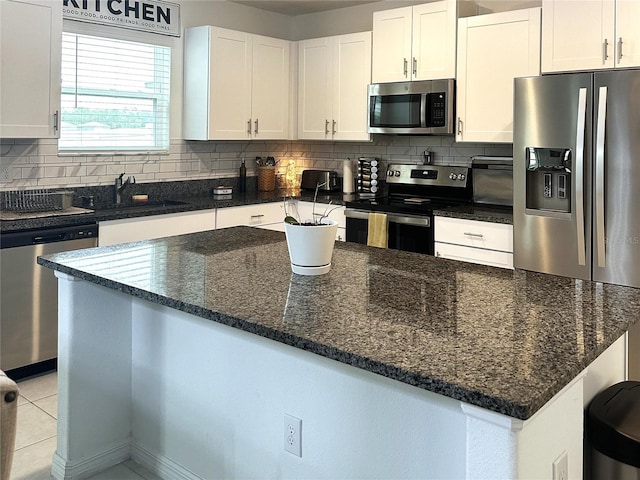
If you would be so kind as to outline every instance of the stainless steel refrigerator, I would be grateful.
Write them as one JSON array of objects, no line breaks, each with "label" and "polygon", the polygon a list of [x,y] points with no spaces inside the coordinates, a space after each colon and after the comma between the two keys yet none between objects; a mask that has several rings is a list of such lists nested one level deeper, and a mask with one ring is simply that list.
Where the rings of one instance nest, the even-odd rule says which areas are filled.
[{"label": "stainless steel refrigerator", "polygon": [[622,285],[640,287],[640,70],[622,70],[593,73],[561,74],[515,80],[514,147],[514,264],[516,268]]}]

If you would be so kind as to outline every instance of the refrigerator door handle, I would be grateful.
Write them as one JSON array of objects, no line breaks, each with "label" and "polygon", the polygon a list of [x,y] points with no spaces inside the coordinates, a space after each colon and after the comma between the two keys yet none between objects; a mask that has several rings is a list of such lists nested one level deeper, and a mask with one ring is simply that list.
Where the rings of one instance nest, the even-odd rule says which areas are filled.
[{"label": "refrigerator door handle", "polygon": [[599,95],[596,130],[595,181],[595,210],[596,232],[597,265],[601,268],[605,268],[605,216],[604,205],[605,207],[604,190],[605,154],[605,137],[607,98],[608,88],[602,85],[599,89]]},{"label": "refrigerator door handle", "polygon": [[577,125],[576,132],[576,159],[575,172],[576,176],[575,187],[576,222],[578,265],[586,265],[586,259],[584,205],[584,150],[585,140],[586,118],[587,88],[579,88]]}]

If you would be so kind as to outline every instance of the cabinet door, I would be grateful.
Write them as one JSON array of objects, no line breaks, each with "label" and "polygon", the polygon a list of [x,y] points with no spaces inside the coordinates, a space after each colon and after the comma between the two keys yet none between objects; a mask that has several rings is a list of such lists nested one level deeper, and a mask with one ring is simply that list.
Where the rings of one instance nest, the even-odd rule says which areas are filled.
[{"label": "cabinet door", "polygon": [[332,88],[331,75],[332,59],[331,38],[320,38],[302,41],[299,45],[298,124],[298,138],[303,139],[324,139],[331,138]]},{"label": "cabinet door", "polygon": [[187,212],[107,221],[99,223],[99,236],[98,240],[99,246],[104,246],[173,236],[210,230],[215,229],[215,209]]},{"label": "cabinet door", "polygon": [[[543,0],[542,41],[542,72],[549,72],[610,68],[614,66],[614,50],[615,46],[614,27],[614,0]],[[637,2],[631,0],[633,10],[638,8]],[[638,31],[637,22],[634,26],[634,32]]]},{"label": "cabinet door", "polygon": [[367,86],[371,81],[371,32],[359,33],[339,36],[334,39],[333,56],[333,103],[331,127],[332,135],[334,140],[369,140],[370,136],[367,132],[367,105],[368,99]]},{"label": "cabinet door", "polygon": [[412,7],[413,9],[411,79],[416,80],[421,80],[451,78],[455,78],[456,46],[456,0],[445,0]]},{"label": "cabinet door", "polygon": [[209,113],[210,117],[209,130],[209,139],[251,139],[252,124],[251,110],[252,50],[251,34],[215,27],[211,27],[211,61],[209,67],[210,90],[209,95],[210,102]]},{"label": "cabinet door", "polygon": [[456,140],[462,142],[513,142],[513,85],[515,77],[540,75],[540,7],[460,19],[459,24],[457,91],[458,126]]},{"label": "cabinet door", "polygon": [[289,42],[285,40],[255,35],[254,34],[252,54],[253,59],[252,78],[252,135],[254,139],[287,139],[289,130]]},{"label": "cabinet door", "polygon": [[373,46],[372,79],[373,83],[409,80],[411,57],[412,25],[412,6],[396,9],[373,12]]},{"label": "cabinet door", "polygon": [[617,0],[616,5],[616,33],[615,40],[616,66],[621,67],[631,67],[640,66],[640,2],[637,0]]},{"label": "cabinet door", "polygon": [[58,130],[61,80],[62,9],[59,3],[46,0],[7,1],[3,0],[0,4],[0,57],[2,65],[0,69],[0,137],[9,138],[57,138],[59,134]]}]

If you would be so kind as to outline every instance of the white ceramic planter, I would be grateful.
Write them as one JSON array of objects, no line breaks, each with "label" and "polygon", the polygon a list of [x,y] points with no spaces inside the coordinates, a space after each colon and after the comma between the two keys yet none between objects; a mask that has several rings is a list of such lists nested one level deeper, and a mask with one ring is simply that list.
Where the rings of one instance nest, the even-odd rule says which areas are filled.
[{"label": "white ceramic planter", "polygon": [[324,219],[322,225],[296,225],[285,223],[285,231],[291,264],[292,271],[297,274],[304,275],[319,275],[329,272],[331,265],[331,261],[338,225],[337,221],[328,219]]}]

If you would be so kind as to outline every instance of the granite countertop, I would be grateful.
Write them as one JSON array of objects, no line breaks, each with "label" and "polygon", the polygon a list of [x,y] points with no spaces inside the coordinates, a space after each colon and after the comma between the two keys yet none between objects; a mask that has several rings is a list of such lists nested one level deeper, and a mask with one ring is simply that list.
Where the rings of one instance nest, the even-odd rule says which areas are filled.
[{"label": "granite countertop", "polygon": [[[314,191],[293,190],[277,190],[269,192],[259,192],[235,193],[228,198],[215,198],[211,195],[187,196],[183,194],[176,194],[160,199],[152,199],[147,203],[134,204],[130,203],[119,206],[112,204],[106,204],[98,205],[92,208],[83,208],[73,207],[66,211],[20,214],[7,211],[0,211],[0,231],[3,233],[40,228],[48,228],[88,224],[104,221],[201,210],[283,201],[285,196],[305,201],[313,201]],[[321,203],[332,203],[338,205],[344,205],[345,197],[341,192],[320,194],[316,200]]]},{"label": "granite countertop", "polygon": [[474,205],[463,205],[447,208],[434,210],[434,215],[444,217],[456,218],[495,223],[509,224],[513,224],[513,208],[508,206]]},{"label": "granite countertop", "polygon": [[[292,274],[284,234],[244,226],[155,240],[62,253],[37,259],[39,264],[146,300],[228,325],[405,383],[519,419],[528,419],[636,322],[640,308],[640,289],[603,284],[518,270],[506,270],[394,250],[379,249],[351,243],[336,242],[331,270],[327,275],[308,277]],[[134,279],[124,266],[133,263],[150,269],[139,268]]]}]

